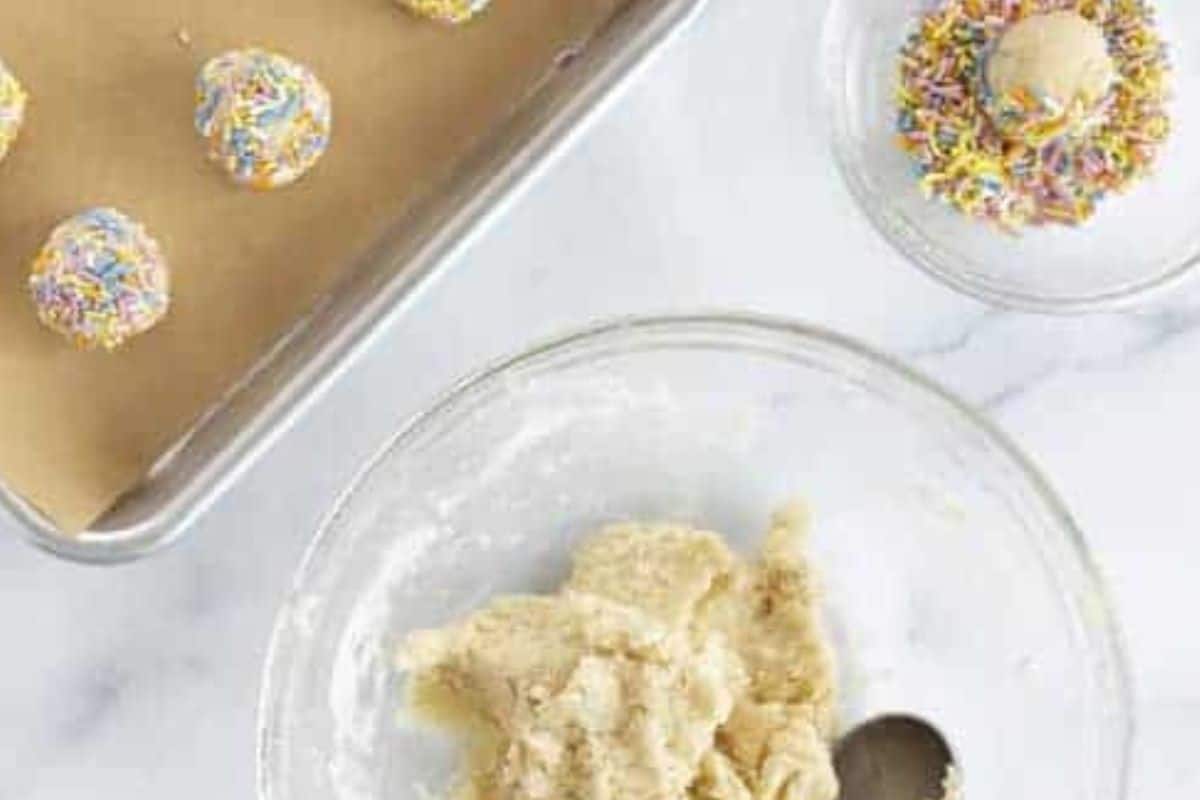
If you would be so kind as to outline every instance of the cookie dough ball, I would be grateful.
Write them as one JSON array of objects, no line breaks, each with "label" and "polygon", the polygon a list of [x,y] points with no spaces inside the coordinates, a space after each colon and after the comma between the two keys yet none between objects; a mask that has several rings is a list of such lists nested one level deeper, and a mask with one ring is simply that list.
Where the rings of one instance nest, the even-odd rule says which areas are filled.
[{"label": "cookie dough ball", "polygon": [[159,246],[135,220],[112,208],[97,208],[85,211],[62,222],[53,232],[32,265],[29,285],[38,314],[43,323],[66,337],[81,349],[102,348],[113,351],[130,338],[148,330],[163,318],[169,307],[169,272]]},{"label": "cookie dough ball", "polygon": [[23,123],[27,97],[22,87],[15,77],[1,61],[0,64],[0,160],[2,160],[16,138]]},{"label": "cookie dough ball", "polygon": [[261,49],[244,49],[226,52],[204,64],[197,81],[196,129],[207,140],[209,157],[221,166],[239,183],[262,189],[276,188],[294,182],[318,161],[328,147],[331,125],[331,104],[329,92],[308,68],[282,55]]},{"label": "cookie dough ball", "polygon": [[399,5],[409,11],[421,17],[451,24],[464,24],[480,13],[490,4],[490,0],[395,0]]},{"label": "cookie dough ball", "polygon": [[1063,10],[1026,17],[1004,32],[986,63],[986,80],[991,100],[988,111],[1001,133],[1015,136],[1029,131],[1038,139],[1075,131],[1093,122],[1098,108],[1108,94],[1116,74],[1114,63],[1108,51],[1104,33],[1099,26],[1073,11]]}]

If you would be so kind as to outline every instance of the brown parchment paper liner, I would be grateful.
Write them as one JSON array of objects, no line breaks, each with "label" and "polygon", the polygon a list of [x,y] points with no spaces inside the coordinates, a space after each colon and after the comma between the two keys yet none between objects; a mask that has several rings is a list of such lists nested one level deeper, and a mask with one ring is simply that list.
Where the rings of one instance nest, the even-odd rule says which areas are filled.
[{"label": "brown parchment paper liner", "polygon": [[[412,19],[386,0],[42,0],[7,4],[0,18],[0,54],[31,94],[25,129],[0,170],[0,478],[70,533],[84,529],[139,480],[152,464],[332,283],[353,257],[419,196],[424,194],[550,70],[557,54],[594,33],[626,0],[497,0],[477,23],[456,29]],[[173,307],[165,324],[115,354],[77,352],[38,323],[24,287],[28,264],[56,222],[93,204],[115,206],[143,221],[163,246],[173,270]],[[192,126],[194,75],[203,60],[223,50],[253,44],[277,49],[311,66],[329,88],[333,99],[333,141],[323,160],[299,184],[266,194],[235,187],[208,161]]]}]

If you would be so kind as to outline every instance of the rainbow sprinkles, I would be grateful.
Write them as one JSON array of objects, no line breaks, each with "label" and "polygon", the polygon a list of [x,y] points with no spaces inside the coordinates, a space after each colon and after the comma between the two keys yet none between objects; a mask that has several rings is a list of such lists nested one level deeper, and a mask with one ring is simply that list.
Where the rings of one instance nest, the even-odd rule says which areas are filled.
[{"label": "rainbow sprinkles", "polygon": [[55,228],[32,265],[28,284],[41,321],[82,349],[102,348],[112,351],[122,346],[127,340],[154,327],[166,314],[170,303],[169,270],[159,246],[140,223],[114,208],[93,208],[69,218]]},{"label": "rainbow sprinkles", "polygon": [[27,96],[20,83],[4,64],[0,61],[0,160],[2,160],[15,140],[22,126],[27,102]]},{"label": "rainbow sprinkles", "polygon": [[204,64],[196,83],[195,127],[208,144],[209,159],[222,166],[236,182],[260,189],[270,189],[291,184],[313,167],[325,152],[329,142],[332,112],[329,92],[310,69],[278,53],[256,48],[225,52]]},{"label": "rainbow sprinkles", "polygon": [[[913,160],[922,191],[966,215],[993,223],[1008,231],[1046,224],[1078,225],[1092,217],[1099,202],[1111,193],[1122,192],[1149,173],[1171,130],[1167,110],[1169,69],[1165,46],[1157,31],[1153,6],[1146,0],[945,0],[923,16],[901,49],[898,86],[896,91],[898,144]],[[1066,11],[1075,13],[1101,30],[1115,74],[1105,95],[1092,105],[1058,102],[1055,98],[1022,89],[997,96],[987,84],[987,60],[1007,30],[1032,16]]]}]

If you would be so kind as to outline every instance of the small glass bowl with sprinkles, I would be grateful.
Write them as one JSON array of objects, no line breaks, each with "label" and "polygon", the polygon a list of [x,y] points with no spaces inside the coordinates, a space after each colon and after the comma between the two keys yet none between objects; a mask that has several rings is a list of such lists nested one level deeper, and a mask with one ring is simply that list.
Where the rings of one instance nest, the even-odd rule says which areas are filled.
[{"label": "small glass bowl with sprinkles", "polygon": [[[822,118],[844,181],[867,218],[902,255],[942,282],[995,305],[1045,313],[1076,313],[1128,306],[1179,282],[1200,259],[1200,142],[1200,28],[1200,4],[1186,0],[832,0],[822,32],[820,66],[826,104]],[[1006,32],[1033,15],[1076,13],[1101,29],[1115,71],[1110,90],[1085,119],[1054,120],[1037,97],[996,98],[987,85],[988,61]],[[1010,120],[1029,108],[1028,125],[996,130],[994,119]]]}]

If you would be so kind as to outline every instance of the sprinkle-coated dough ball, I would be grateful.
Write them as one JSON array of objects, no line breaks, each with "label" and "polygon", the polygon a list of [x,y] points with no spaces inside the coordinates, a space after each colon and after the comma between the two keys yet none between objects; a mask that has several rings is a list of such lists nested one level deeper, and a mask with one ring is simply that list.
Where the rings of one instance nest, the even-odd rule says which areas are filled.
[{"label": "sprinkle-coated dough ball", "polygon": [[485,9],[490,4],[490,0],[395,0],[400,6],[420,17],[451,24],[462,24],[469,21]]},{"label": "sprinkle-coated dough ball", "polygon": [[163,318],[169,307],[169,271],[159,247],[139,222],[112,208],[92,208],[66,220],[54,229],[32,266],[28,283],[40,320],[82,349],[116,349],[131,337],[147,331]]},{"label": "sprinkle-coated dough ball", "polygon": [[22,87],[15,77],[1,61],[0,64],[0,161],[4,158],[17,136],[24,121],[27,96]]},{"label": "sprinkle-coated dough ball", "polygon": [[221,166],[239,183],[262,189],[274,188],[294,182],[318,161],[328,147],[331,125],[331,102],[329,92],[308,68],[284,56],[265,50],[253,48],[226,52],[204,64],[197,81],[196,129],[207,140],[209,157]]},{"label": "sprinkle-coated dough ball", "polygon": [[987,88],[991,101],[988,113],[1002,133],[1009,135],[1031,130],[1035,139],[1050,138],[1045,134],[1076,133],[1097,118],[1097,110],[1108,95],[1116,74],[1114,63],[1108,51],[1104,32],[1099,25],[1069,9],[1026,16],[1003,33],[986,63]]}]

